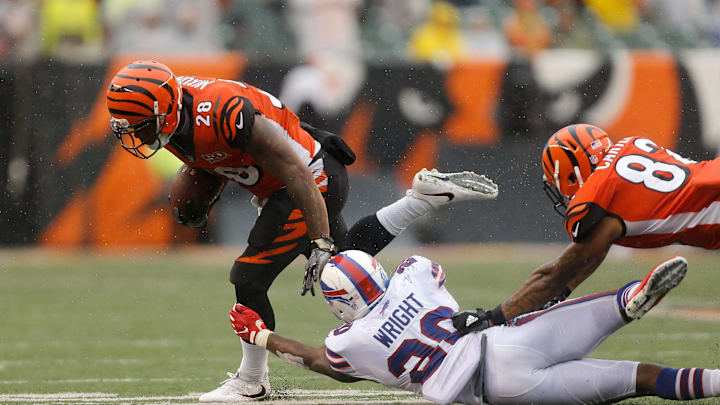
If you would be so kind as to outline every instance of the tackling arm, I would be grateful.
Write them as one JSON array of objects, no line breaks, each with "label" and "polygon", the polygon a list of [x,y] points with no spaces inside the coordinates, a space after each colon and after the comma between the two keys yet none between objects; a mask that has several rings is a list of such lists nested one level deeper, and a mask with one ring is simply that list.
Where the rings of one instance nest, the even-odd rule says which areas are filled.
[{"label": "tackling arm", "polygon": [[360,379],[341,373],[332,369],[328,360],[325,355],[325,347],[314,348],[297,341],[280,336],[269,330],[257,313],[244,305],[237,303],[230,310],[229,318],[232,328],[238,336],[251,344],[260,346],[274,353],[282,359],[290,363],[328,376],[339,381],[346,382],[360,381]]},{"label": "tackling arm", "polygon": [[[619,219],[607,215],[580,241],[571,243],[554,261],[545,264],[533,271],[525,282],[513,295],[492,311],[494,321],[501,319],[511,319],[515,317],[538,309],[546,302],[561,294],[567,288],[571,291],[594,272],[597,267],[601,264],[613,242],[622,235],[623,229]],[[501,314],[496,313],[500,308]]]},{"label": "tackling arm", "polygon": [[308,235],[311,240],[330,235],[328,215],[323,198],[314,181],[312,174],[309,169],[296,154],[280,131],[264,117],[256,115],[252,134],[246,146],[246,151],[251,154],[263,168],[286,184],[288,194],[299,209],[303,212],[308,230]]},{"label": "tackling arm", "polygon": [[291,363],[313,371],[325,375],[342,382],[353,382],[360,381],[361,379],[344,374],[332,369],[325,355],[325,347],[311,347],[300,342],[274,334],[271,334],[268,339],[266,348],[282,359]]}]

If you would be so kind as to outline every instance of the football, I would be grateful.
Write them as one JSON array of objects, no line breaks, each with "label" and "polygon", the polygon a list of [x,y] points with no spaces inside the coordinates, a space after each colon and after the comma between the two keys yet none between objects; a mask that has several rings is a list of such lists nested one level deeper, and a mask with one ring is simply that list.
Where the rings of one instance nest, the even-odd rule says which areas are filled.
[{"label": "football", "polygon": [[179,223],[196,228],[202,228],[206,226],[209,213],[214,203],[218,200],[227,181],[222,178],[202,169],[194,168],[184,164],[177,172],[171,185],[169,197],[171,211],[174,217]]}]

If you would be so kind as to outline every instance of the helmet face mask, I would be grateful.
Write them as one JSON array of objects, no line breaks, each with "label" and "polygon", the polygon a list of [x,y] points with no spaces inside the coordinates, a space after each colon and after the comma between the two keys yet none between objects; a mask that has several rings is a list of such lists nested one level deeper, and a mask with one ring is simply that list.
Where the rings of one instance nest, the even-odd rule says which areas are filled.
[{"label": "helmet face mask", "polygon": [[153,61],[136,61],[121,69],[112,80],[107,92],[107,106],[111,115],[110,124],[112,132],[120,141],[122,147],[134,156],[143,159],[149,158],[168,143],[179,125],[182,105],[182,88],[169,68],[164,64]]},{"label": "helmet face mask", "polygon": [[542,154],[543,178],[543,189],[552,202],[556,212],[564,217],[568,204],[595,170],[596,166],[602,159],[612,145],[610,138],[602,129],[588,124],[577,124],[562,128],[552,135],[546,144]]},{"label": "helmet face mask", "polygon": [[161,133],[161,129],[166,120],[167,114],[151,114],[141,121],[131,125],[126,119],[116,119],[111,116],[111,129],[113,133],[120,141],[121,146],[127,151],[138,158],[147,159],[152,156],[169,142],[169,136]]},{"label": "helmet face mask", "polygon": [[389,281],[383,267],[376,261],[374,257],[364,252],[356,250],[348,250],[340,253],[332,258],[324,268],[321,277],[321,286],[324,298],[335,316],[345,323],[350,323],[366,315],[383,297]]},{"label": "helmet face mask", "polygon": [[553,204],[553,208],[560,216],[565,217],[567,208],[569,201],[568,197],[560,193],[559,189],[555,185],[551,183],[546,180],[543,180],[543,189],[546,194]]}]

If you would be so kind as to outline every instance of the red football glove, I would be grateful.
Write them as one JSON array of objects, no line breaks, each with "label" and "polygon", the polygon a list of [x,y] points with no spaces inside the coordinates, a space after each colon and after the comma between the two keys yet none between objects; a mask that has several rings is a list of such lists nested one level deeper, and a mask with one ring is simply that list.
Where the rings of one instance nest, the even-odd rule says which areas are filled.
[{"label": "red football glove", "polygon": [[262,347],[266,347],[268,336],[274,332],[268,329],[258,314],[251,309],[237,302],[230,310],[229,318],[233,329],[238,336],[252,344],[258,345]]}]

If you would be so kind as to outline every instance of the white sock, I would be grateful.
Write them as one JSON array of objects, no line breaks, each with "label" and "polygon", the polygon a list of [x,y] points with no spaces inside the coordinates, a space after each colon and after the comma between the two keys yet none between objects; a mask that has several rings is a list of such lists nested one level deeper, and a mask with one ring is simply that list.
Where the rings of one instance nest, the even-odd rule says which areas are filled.
[{"label": "white sock", "polygon": [[720,370],[715,370],[705,369],[703,375],[703,387],[707,387],[704,390],[704,397],[716,397],[720,396]]},{"label": "white sock", "polygon": [[391,234],[395,236],[399,235],[406,227],[416,219],[430,211],[433,207],[429,202],[409,196],[405,196],[391,205],[384,207],[377,211],[376,216],[381,225]]},{"label": "white sock", "polygon": [[267,363],[268,359],[268,352],[265,348],[248,343],[241,339],[243,354],[241,364],[237,371],[243,379],[255,381],[260,381],[268,371],[268,367]]}]

